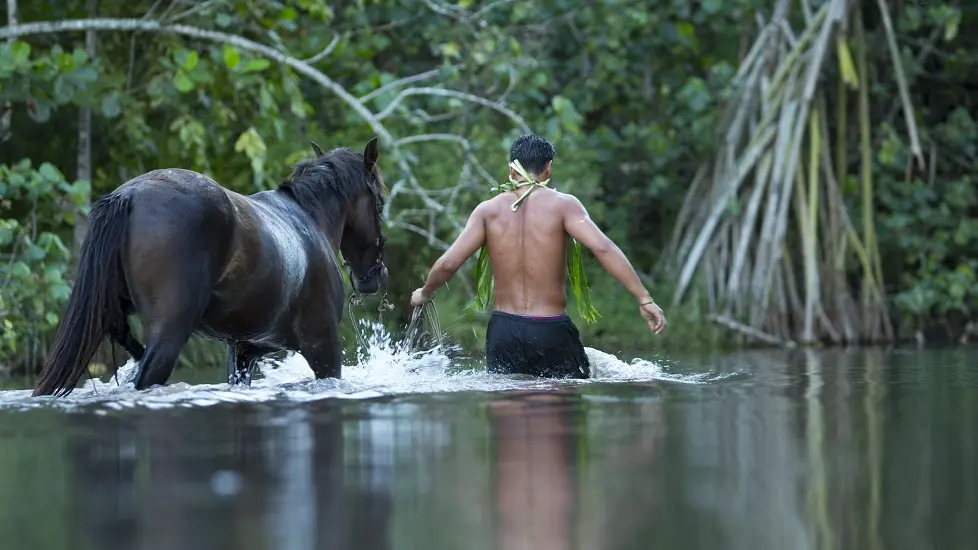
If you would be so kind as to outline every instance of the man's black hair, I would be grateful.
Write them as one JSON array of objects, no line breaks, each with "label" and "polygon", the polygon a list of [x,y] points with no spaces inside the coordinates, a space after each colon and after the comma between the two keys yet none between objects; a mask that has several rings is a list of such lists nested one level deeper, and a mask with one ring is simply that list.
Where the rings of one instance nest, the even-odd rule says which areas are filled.
[{"label": "man's black hair", "polygon": [[519,160],[520,164],[531,174],[540,174],[546,166],[546,164],[554,159],[556,152],[554,145],[545,138],[532,134],[525,134],[516,138],[512,143],[510,151],[510,163],[514,160]]}]

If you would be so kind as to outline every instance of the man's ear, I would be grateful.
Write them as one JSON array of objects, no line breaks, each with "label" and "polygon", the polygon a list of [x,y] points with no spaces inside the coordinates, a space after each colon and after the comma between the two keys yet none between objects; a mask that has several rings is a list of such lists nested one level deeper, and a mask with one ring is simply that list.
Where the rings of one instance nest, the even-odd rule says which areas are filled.
[{"label": "man's ear", "polygon": [[552,166],[553,160],[548,161],[544,167],[543,172],[540,176],[541,176],[541,180],[547,180],[551,178]]}]

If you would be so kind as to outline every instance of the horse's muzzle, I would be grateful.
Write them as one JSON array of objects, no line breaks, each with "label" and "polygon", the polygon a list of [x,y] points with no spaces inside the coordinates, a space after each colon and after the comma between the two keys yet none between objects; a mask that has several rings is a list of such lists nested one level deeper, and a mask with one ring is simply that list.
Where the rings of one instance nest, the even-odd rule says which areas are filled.
[{"label": "horse's muzzle", "polygon": [[360,294],[371,295],[378,293],[381,288],[386,288],[388,283],[388,271],[386,267],[383,263],[378,263],[369,270],[363,277],[358,277],[350,270],[350,280],[355,291]]}]

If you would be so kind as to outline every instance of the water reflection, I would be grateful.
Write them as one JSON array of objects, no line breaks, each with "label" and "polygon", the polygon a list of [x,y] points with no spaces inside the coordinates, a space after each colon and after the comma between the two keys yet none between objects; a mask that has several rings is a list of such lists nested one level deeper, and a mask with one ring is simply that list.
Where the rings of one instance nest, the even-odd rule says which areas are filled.
[{"label": "water reflection", "polygon": [[543,391],[430,394],[366,400],[322,400],[306,403],[277,402],[112,411],[91,407],[68,413],[54,410],[0,411],[0,539],[24,548],[306,550],[326,548],[377,549],[555,550],[652,548],[795,549],[971,548],[978,531],[973,519],[978,510],[977,355],[972,352],[892,352],[881,350],[749,352],[711,362],[709,369],[747,371],[748,375],[709,384],[600,383]]},{"label": "water reflection", "polygon": [[495,448],[494,469],[499,548],[510,550],[569,550],[575,547],[572,528],[577,524],[576,509],[578,486],[576,476],[577,472],[578,428],[582,420],[581,397],[570,390],[550,393],[525,394],[494,400],[489,405],[491,432]]}]

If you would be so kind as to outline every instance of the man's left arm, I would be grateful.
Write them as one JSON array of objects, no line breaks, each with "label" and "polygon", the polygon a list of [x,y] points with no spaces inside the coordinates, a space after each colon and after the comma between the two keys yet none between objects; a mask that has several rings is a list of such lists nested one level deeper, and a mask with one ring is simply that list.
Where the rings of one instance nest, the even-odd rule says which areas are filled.
[{"label": "man's left arm", "polygon": [[417,306],[426,301],[430,300],[438,289],[454,276],[457,271],[485,242],[485,203],[481,203],[473,211],[469,217],[463,230],[449,248],[433,265],[423,287],[415,291],[411,304]]}]

